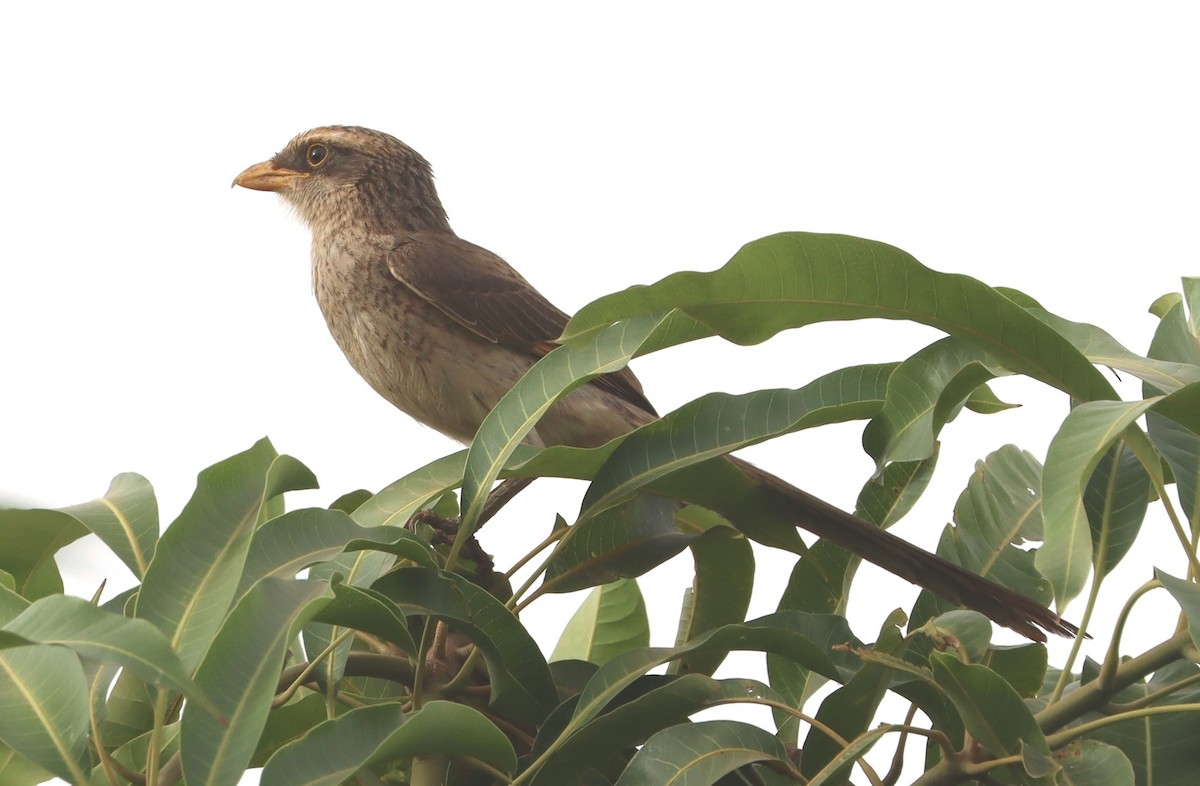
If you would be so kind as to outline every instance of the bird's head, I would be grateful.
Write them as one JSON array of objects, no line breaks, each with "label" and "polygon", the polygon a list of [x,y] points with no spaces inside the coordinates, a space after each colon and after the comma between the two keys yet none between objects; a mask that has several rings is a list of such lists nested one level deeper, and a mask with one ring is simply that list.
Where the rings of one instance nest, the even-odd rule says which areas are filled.
[{"label": "bird's head", "polygon": [[329,126],[310,130],[295,137],[278,153],[270,159],[247,168],[234,179],[233,185],[256,190],[276,192],[295,209],[302,219],[314,230],[351,224],[370,231],[389,232],[434,229],[449,230],[447,218],[436,192],[430,165],[419,153],[390,135],[361,127]]}]

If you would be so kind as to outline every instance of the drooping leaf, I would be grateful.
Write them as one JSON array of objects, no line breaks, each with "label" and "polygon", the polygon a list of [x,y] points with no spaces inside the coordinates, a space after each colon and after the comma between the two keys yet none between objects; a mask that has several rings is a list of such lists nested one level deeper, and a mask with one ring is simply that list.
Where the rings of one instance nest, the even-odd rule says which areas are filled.
[{"label": "drooping leaf", "polygon": [[824,321],[869,318],[902,319],[923,323],[981,346],[1007,368],[1050,384],[1083,401],[1117,398],[1106,378],[1071,343],[1012,299],[971,277],[932,271],[901,250],[883,243],[848,236],[791,232],[766,237],[744,245],[724,267],[710,273],[678,272],[652,285],[635,287],[597,299],[580,310],[568,325],[562,340],[573,343],[616,321],[669,308],[679,308],[720,335],[739,344],[756,344],[783,330]]},{"label": "drooping leaf", "polygon": [[839,672],[827,645],[808,639],[803,632],[810,616],[797,612],[782,612],[738,625],[727,625],[704,634],[682,646],[671,648],[648,648],[628,652],[613,659],[599,669],[582,691],[572,716],[571,724],[574,729],[595,717],[625,688],[652,668],[693,652],[711,650],[715,651],[754,650],[777,653],[792,658],[828,678],[837,679]]},{"label": "drooping leaf", "polygon": [[1156,569],[1155,576],[1164,586],[1180,606],[1187,621],[1193,643],[1200,647],[1200,586],[1194,583],[1177,578]]},{"label": "drooping leaf", "polygon": [[621,578],[635,578],[673,557],[701,535],[677,520],[675,502],[667,498],[651,495],[643,495],[574,525],[565,537],[548,564],[545,577],[545,591],[570,592],[612,582]]}]

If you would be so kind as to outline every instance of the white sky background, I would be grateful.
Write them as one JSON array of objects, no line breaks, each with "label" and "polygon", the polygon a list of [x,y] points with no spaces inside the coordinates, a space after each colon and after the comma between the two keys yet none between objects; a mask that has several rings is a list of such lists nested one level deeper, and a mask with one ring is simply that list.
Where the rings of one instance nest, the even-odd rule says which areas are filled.
[{"label": "white sky background", "polygon": [[[148,5],[139,11],[26,3],[7,10],[0,64],[5,75],[2,169],[5,243],[0,270],[0,499],[9,504],[59,506],[98,497],[116,472],[139,471],[154,483],[165,523],[183,507],[199,470],[265,436],[315,470],[323,489],[294,497],[293,506],[322,505],[353,488],[377,489],[457,446],[392,409],[355,375],[331,340],[309,290],[307,231],[270,195],[228,188],[233,175],[279,150],[296,132],[330,123],[369,125],[401,137],[430,160],[457,233],[504,256],[567,312],[602,294],[684,269],[716,269],[744,242],[781,230],[837,231],[890,242],[934,267],[1025,290],[1065,317],[1099,324],[1136,352],[1144,352],[1156,323],[1146,306],[1200,268],[1194,238],[1200,198],[1198,21],[1195,6],[1079,4],[746,4],[737,10],[616,3],[595,14],[554,3],[515,12],[505,4],[206,4],[188,9]],[[938,336],[931,329],[864,321],[806,328],[751,349],[710,341],[642,359],[635,367],[662,412],[709,391],[798,386],[823,372],[852,363],[901,359]],[[1004,380],[995,389],[1024,409],[989,417],[967,414],[949,427],[934,491],[895,532],[932,547],[975,460],[1010,440],[1042,456],[1051,431],[1066,413],[1066,399],[1025,381]],[[853,425],[798,435],[749,452],[755,460],[846,508],[871,470]],[[575,513],[583,486],[543,481],[482,533],[503,567],[544,536],[556,512]],[[910,606],[916,591],[864,567],[850,614],[857,633],[871,641],[889,609]],[[691,561],[685,556],[644,581],[657,644],[670,644]],[[131,580],[119,564],[78,548],[66,565],[73,591],[87,596],[105,576],[111,593]],[[1133,587],[1149,577],[1147,563],[1171,551],[1163,516],[1145,525],[1163,539],[1137,548],[1117,577]],[[528,619],[546,650],[579,597],[539,602]],[[791,562],[762,556],[754,615],[773,610]],[[1162,635],[1171,618],[1145,613],[1145,637]],[[761,660],[747,657],[726,671],[743,675]],[[1112,588],[1105,599],[1117,606],[1129,590]],[[1161,566],[1182,573],[1174,554]]]}]

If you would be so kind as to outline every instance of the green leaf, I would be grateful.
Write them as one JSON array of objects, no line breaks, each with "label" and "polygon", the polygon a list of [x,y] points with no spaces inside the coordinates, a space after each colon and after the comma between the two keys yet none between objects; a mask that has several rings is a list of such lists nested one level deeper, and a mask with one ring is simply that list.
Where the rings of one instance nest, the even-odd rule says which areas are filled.
[{"label": "green leaf", "polygon": [[1104,454],[1117,439],[1161,398],[1133,402],[1098,401],[1082,404],[1071,411],[1049,446],[1043,477],[1045,540],[1035,559],[1035,566],[1051,581],[1059,611],[1083,589],[1092,562],[1093,546],[1083,499],[1084,488]]},{"label": "green leaf", "polygon": [[561,346],[542,358],[496,405],[484,419],[469,450],[463,477],[463,526],[469,530],[473,528],[493,483],[515,449],[536,427],[537,422],[554,403],[573,389],[597,375],[622,369],[667,321],[666,313],[634,319],[598,333],[593,342],[581,347]]},{"label": "green leaf", "polygon": [[[690,545],[694,563],[694,577],[692,587],[688,589],[675,644],[681,645],[710,630],[729,624],[737,624],[745,620],[754,586],[755,560],[750,542],[722,518],[709,511],[690,506],[679,511],[676,519],[692,522],[704,534]],[[724,659],[722,652],[686,656],[672,663],[668,669],[670,673],[712,675]]]},{"label": "green leaf", "polygon": [[311,508],[292,511],[269,521],[254,532],[236,595],[240,597],[259,579],[268,575],[293,577],[301,570],[318,562],[328,560],[347,550],[373,549],[396,554],[428,566],[435,565],[431,547],[411,532],[395,526],[363,527],[342,511]]},{"label": "green leaf", "polygon": [[617,782],[617,786],[641,786],[645,784],[670,784],[674,786],[707,786],[714,783],[723,775],[752,762],[773,761],[793,772],[782,743],[770,734],[754,726],[736,721],[708,721],[671,727],[651,737],[633,758]]},{"label": "green leaf", "polygon": [[6,746],[0,743],[0,782],[9,786],[37,786],[51,779],[54,774],[31,762]]},{"label": "green leaf", "polygon": [[421,614],[449,622],[479,648],[486,660],[492,687],[492,703],[498,710],[524,722],[539,723],[559,701],[546,663],[532,637],[512,613],[488,593],[455,574],[424,568],[403,568],[390,572],[374,583],[373,589],[393,600],[405,615]]},{"label": "green leaf", "polygon": [[62,581],[53,557],[60,549],[88,533],[87,529],[75,518],[59,511],[0,509],[0,569],[13,577],[15,592],[30,600],[63,592]]},{"label": "green leaf", "polygon": [[999,646],[989,649],[981,663],[998,674],[1024,698],[1032,698],[1037,696],[1047,672],[1048,654],[1046,646],[1038,642],[1014,646]]},{"label": "green leaf", "polygon": [[1194,644],[1200,647],[1200,586],[1192,582],[1176,578],[1155,568],[1155,576],[1164,586],[1180,606],[1188,623],[1189,631]]},{"label": "green leaf", "polygon": [[1155,387],[1158,391],[1169,393],[1189,384],[1200,382],[1200,368],[1193,364],[1143,357],[1127,349],[1107,333],[1094,325],[1072,322],[1039,308],[1028,309],[1031,314],[1045,322],[1066,338],[1094,364],[1126,372]]},{"label": "green leaf", "polygon": [[[824,615],[844,613],[852,579],[860,558],[821,539],[809,549],[808,553],[796,562],[778,606],[779,611],[793,609]],[[886,467],[880,477],[867,482],[860,492],[856,505],[856,515],[883,528],[889,527],[906,514],[928,486],[938,459],[935,455],[925,461],[892,463]],[[795,706],[800,706],[825,681],[792,661],[767,654],[767,665],[772,685]],[[799,720],[780,711],[774,711],[781,738],[794,740],[799,728]],[[835,644],[850,641],[860,644],[842,620],[835,635],[842,637]],[[830,620],[842,619],[830,616]]]},{"label": "green leaf", "polygon": [[[1197,491],[1200,487],[1200,436],[1167,418],[1151,413],[1147,417],[1148,430],[1151,441],[1170,467],[1177,484],[1177,492],[1182,509],[1189,520],[1197,521]],[[1150,347],[1149,354],[1153,357],[1200,366],[1200,342],[1190,328],[1184,308],[1178,300],[1173,307],[1163,315]],[[1146,397],[1162,392],[1146,384],[1144,388]]]},{"label": "green leaf", "polygon": [[805,637],[801,632],[808,621],[808,616],[798,612],[782,612],[738,625],[727,625],[704,634],[682,646],[671,648],[648,648],[626,652],[603,665],[589,681],[580,695],[571,722],[572,730],[596,716],[625,688],[654,667],[691,653],[709,651],[756,650],[775,653],[791,658],[829,678],[838,679],[838,670],[827,648]]},{"label": "green leaf", "polygon": [[585,497],[584,508],[594,513],[623,501],[658,478],[764,440],[806,428],[867,417],[877,412],[891,366],[857,366],[829,373],[796,390],[763,390],[741,395],[708,394],[633,432],[617,447],[596,476]]},{"label": "green leaf", "polygon": [[1085,489],[1083,501],[1090,528],[1093,546],[1093,567],[1100,574],[1106,574],[1119,563],[1131,547],[1144,519],[1153,490],[1150,476],[1132,450],[1123,442],[1117,442],[1102,456]]},{"label": "green leaf", "polygon": [[189,786],[235,786],[254,755],[258,740],[265,724],[289,642],[293,636],[293,631],[332,596],[331,588],[324,582],[266,578],[256,584],[238,603],[230,613],[196,673],[196,681],[217,706],[226,720],[222,722],[205,713],[185,712],[181,726],[181,748],[183,772]]},{"label": "green leaf", "polygon": [[337,786],[365,767],[394,759],[420,756],[472,757],[506,773],[515,772],[517,761],[512,745],[499,729],[478,711],[464,705],[434,700],[415,712],[405,713],[399,704],[391,703],[354,709],[313,729],[309,734],[281,748],[268,762],[262,773],[261,786]]},{"label": "green leaf", "polygon": [[14,648],[0,652],[0,742],[35,764],[71,783],[84,783],[88,738],[87,685],[81,664],[76,653],[61,647],[39,646]]},{"label": "green leaf", "polygon": [[891,461],[920,461],[933,455],[937,437],[944,425],[955,416],[969,396],[984,383],[1007,372],[984,351],[971,342],[949,337],[931,344],[900,364],[889,378],[887,395],[880,411],[865,428],[863,446],[881,468]]},{"label": "green leaf", "polygon": [[[690,716],[705,709],[732,702],[743,702],[766,698],[777,699],[777,695],[768,687],[753,680],[714,680],[703,675],[692,674],[679,677],[651,675],[640,678],[620,698],[623,703],[591,721],[569,736],[543,763],[534,776],[530,786],[551,786],[570,782],[574,773],[590,766],[599,767],[609,757],[643,743],[656,732],[687,721]],[[557,738],[562,731],[548,722],[541,729],[534,751],[548,747],[544,737]]]},{"label": "green leaf", "polygon": [[59,595],[39,599],[0,629],[0,647],[17,647],[34,644],[63,646],[88,659],[121,667],[133,672],[146,681],[184,693],[195,702],[197,708],[216,713],[216,709],[202,694],[159,630],[144,620],[127,619],[99,608],[80,598]]},{"label": "green leaf", "polygon": [[[837,677],[840,681],[849,678],[860,666],[857,657],[833,648],[845,645],[854,648],[864,647],[863,642],[854,635],[844,617],[831,614],[817,614],[792,611],[794,622],[791,627],[826,653],[844,676]],[[810,668],[793,658],[767,652],[767,670],[771,685],[791,706],[802,707],[832,676]],[[774,709],[774,718],[781,738],[797,742],[800,722],[793,715]]]},{"label": "green leaf", "polygon": [[602,665],[618,655],[633,649],[649,645],[650,632],[645,604],[636,580],[622,579],[592,590],[576,612],[566,624],[549,660],[583,660]]},{"label": "green leaf", "polygon": [[151,622],[166,634],[186,668],[198,664],[220,626],[235,593],[252,534],[267,500],[283,491],[303,486],[312,477],[293,460],[278,456],[268,440],[262,440],[248,450],[216,464],[200,473],[197,489],[178,518],[164,534],[147,571],[137,601],[136,615]]},{"label": "green leaf", "polygon": [[966,728],[976,740],[995,756],[1021,755],[1023,746],[1027,746],[1048,757],[1049,749],[1044,736],[1031,713],[1015,690],[996,673],[982,665],[961,663],[955,656],[934,651],[929,657],[934,679],[957,708]]},{"label": "green leaf", "polygon": [[417,646],[412,637],[404,617],[389,599],[372,589],[337,584],[333,586],[334,599],[313,615],[312,619],[322,623],[364,631],[396,646],[407,653],[413,654],[417,653]]},{"label": "green leaf", "polygon": [[[846,740],[852,740],[867,731],[894,676],[890,668],[880,662],[866,661],[846,683],[834,691],[822,701],[817,713],[817,720]],[[805,777],[811,777],[823,770],[842,753],[844,746],[813,725],[804,741],[800,768]],[[894,612],[884,623],[873,651],[899,661],[899,655],[908,645],[897,627],[905,621],[902,613]]]},{"label": "green leaf", "polygon": [[[1050,583],[1034,567],[1034,552],[1020,547],[1028,541],[1043,539],[1041,465],[1032,455],[1011,445],[1006,445],[977,463],[966,487],[957,500],[954,511],[954,525],[944,528],[937,550],[939,556],[1045,604],[1052,599]],[[956,607],[927,592],[922,592],[913,608],[911,619],[916,626]]]},{"label": "green leaf", "polygon": [[[1086,738],[1112,745],[1120,749],[1132,765],[1136,783],[1157,786],[1191,786],[1195,783],[1196,767],[1196,741],[1200,736],[1200,712],[1179,712],[1150,717],[1136,717],[1099,728],[1088,734]],[[1200,669],[1193,662],[1177,661],[1157,670],[1149,682],[1132,685],[1112,698],[1118,704],[1141,699],[1150,694],[1200,677]],[[1160,704],[1175,705],[1200,703],[1200,686],[1191,683],[1159,700]],[[1080,719],[1086,723],[1102,716],[1094,712]]]},{"label": "green leaf", "polygon": [[931,621],[940,636],[948,635],[953,637],[956,648],[960,648],[966,655],[970,662],[978,662],[984,658],[990,647],[993,628],[987,617],[975,611],[964,609],[956,609],[944,613]]},{"label": "green leaf", "polygon": [[1135,782],[1133,767],[1128,758],[1119,748],[1092,740],[1085,740],[1056,755],[1056,759],[1063,769],[1057,781],[1061,786],[1134,786]]},{"label": "green leaf", "polygon": [[270,710],[253,756],[249,764],[250,768],[261,768],[276,751],[285,745],[301,738],[316,726],[328,720],[325,697],[314,692]]},{"label": "green leaf", "polygon": [[550,560],[546,570],[544,592],[570,592],[612,582],[620,578],[635,578],[678,554],[701,535],[677,520],[675,502],[660,496],[642,495],[573,526]]},{"label": "green leaf", "polygon": [[736,344],[756,344],[782,330],[823,321],[871,318],[902,319],[923,323],[978,345],[1011,370],[1053,385],[1082,401],[1117,398],[1104,376],[1064,338],[1003,294],[968,276],[935,272],[894,246],[854,237],[793,232],[769,236],[743,246],[725,266],[711,273],[678,272],[650,286],[635,287],[599,299],[581,309],[567,326],[563,341],[580,341],[605,325],[637,315],[676,307]]},{"label": "green leaf", "polygon": [[157,502],[151,485],[143,476],[133,473],[122,473],[113,479],[105,495],[97,500],[60,509],[76,519],[99,537],[129,568],[136,577],[143,578],[153,553],[159,536],[159,524]]}]

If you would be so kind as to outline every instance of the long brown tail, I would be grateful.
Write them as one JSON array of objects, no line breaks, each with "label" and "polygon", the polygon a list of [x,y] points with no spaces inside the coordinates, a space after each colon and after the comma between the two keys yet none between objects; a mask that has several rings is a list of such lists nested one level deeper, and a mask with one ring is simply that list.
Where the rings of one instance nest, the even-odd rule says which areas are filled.
[{"label": "long brown tail", "polygon": [[742,460],[730,456],[731,461],[749,477],[763,486],[782,509],[799,527],[840,546],[905,580],[924,588],[951,602],[974,609],[999,624],[1014,630],[1035,641],[1043,642],[1047,639],[1043,630],[1062,636],[1076,636],[1079,628],[1029,598],[973,573],[841,510]]}]

